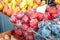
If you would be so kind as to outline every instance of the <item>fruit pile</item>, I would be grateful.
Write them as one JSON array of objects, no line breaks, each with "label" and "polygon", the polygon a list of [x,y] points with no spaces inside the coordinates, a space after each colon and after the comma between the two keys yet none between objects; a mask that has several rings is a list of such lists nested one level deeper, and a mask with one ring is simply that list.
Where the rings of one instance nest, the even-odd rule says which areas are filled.
[{"label": "fruit pile", "polygon": [[41,1],[42,0],[0,0],[0,11],[1,11],[8,16],[14,15],[16,11],[17,12],[19,10],[23,10],[21,11],[26,12],[26,10],[34,9],[35,8],[39,6],[40,5],[41,5],[45,4],[45,0]]},{"label": "fruit pile", "polygon": [[[60,36],[60,13],[59,13],[57,18],[52,20],[50,20],[40,21],[38,25],[39,29],[37,32],[39,34],[34,34],[36,40],[39,40],[39,37],[43,36],[42,37],[43,40],[45,39],[46,40],[59,40]],[[42,36],[37,35],[40,34]],[[52,37],[53,36],[55,37]]]},{"label": "fruit pile", "polygon": [[[34,34],[35,40],[59,40],[60,37],[60,23],[57,23],[60,22],[60,18],[54,19],[51,22],[50,20],[41,21],[39,22],[38,27],[39,27],[38,31],[37,32],[38,34]],[[59,15],[60,16],[60,14]],[[59,21],[57,22],[57,21]],[[52,37],[52,36],[54,36]]]},{"label": "fruit pile", "polygon": [[[45,10],[45,13],[42,13],[42,12],[37,12],[37,8],[38,6],[45,4],[45,0],[42,1],[41,3],[41,0],[29,0],[29,1],[28,0],[0,0],[0,11],[3,11],[3,13],[10,17],[10,20],[14,26],[14,33],[15,35],[14,35],[15,37],[19,38],[18,40],[55,40],[54,38],[56,37],[57,40],[58,35],[60,35],[59,33],[60,33],[60,27],[59,26],[60,26],[60,23],[59,22],[60,22],[60,4],[57,4],[56,6],[54,3],[50,4],[51,6],[47,5],[46,10]],[[55,5],[55,7],[54,6],[52,6],[53,4]],[[51,36],[54,35],[54,37]],[[56,2],[56,1],[55,1]],[[52,6],[52,7],[51,6]],[[41,10],[41,9],[40,10]]]},{"label": "fruit pile", "polygon": [[[36,11],[37,10],[37,8],[36,9],[27,10],[27,12],[24,12],[20,10],[16,12],[16,15],[11,16],[10,21],[12,22],[13,25],[14,25],[14,30],[16,37],[20,37],[21,38],[21,40],[39,40],[42,39],[42,40],[47,40],[47,39],[49,40],[54,38],[51,38],[51,35],[58,35],[59,34],[59,30],[57,29],[57,26],[54,26],[59,24],[56,24],[56,22],[54,21],[57,18],[58,19],[60,17],[59,12],[60,12],[60,9],[59,8],[60,5],[58,4],[56,7],[51,7],[47,5],[47,7],[45,11],[45,13],[38,12]],[[59,16],[58,15],[59,15]],[[60,28],[59,29],[60,29]],[[50,39],[49,39],[50,38]],[[20,39],[19,39],[20,40]]]}]

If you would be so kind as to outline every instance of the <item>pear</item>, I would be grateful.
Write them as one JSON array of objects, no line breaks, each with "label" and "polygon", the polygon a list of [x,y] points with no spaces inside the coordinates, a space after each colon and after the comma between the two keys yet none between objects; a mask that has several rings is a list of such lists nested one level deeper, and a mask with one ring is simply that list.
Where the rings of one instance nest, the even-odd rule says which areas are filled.
[{"label": "pear", "polygon": [[3,5],[4,4],[0,3],[0,10],[3,10]]}]

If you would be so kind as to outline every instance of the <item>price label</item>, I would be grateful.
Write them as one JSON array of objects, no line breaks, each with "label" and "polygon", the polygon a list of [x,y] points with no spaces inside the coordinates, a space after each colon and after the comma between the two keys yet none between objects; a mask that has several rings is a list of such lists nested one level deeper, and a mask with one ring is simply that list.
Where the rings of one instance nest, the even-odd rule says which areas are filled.
[{"label": "price label", "polygon": [[45,13],[45,12],[47,5],[45,5],[37,7],[36,11],[38,12]]}]

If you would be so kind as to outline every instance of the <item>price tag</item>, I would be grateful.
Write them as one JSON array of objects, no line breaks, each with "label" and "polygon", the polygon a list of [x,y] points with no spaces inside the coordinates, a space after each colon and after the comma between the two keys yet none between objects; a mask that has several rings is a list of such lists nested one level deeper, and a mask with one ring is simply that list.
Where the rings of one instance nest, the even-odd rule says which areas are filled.
[{"label": "price tag", "polygon": [[36,11],[38,12],[45,13],[45,12],[47,5],[45,5],[37,7]]}]

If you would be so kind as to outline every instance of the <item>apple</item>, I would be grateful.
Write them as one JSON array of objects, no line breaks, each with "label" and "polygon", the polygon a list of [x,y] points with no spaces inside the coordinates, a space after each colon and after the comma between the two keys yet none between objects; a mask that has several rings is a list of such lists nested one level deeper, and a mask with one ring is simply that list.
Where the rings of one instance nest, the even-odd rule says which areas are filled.
[{"label": "apple", "polygon": [[26,30],[29,32],[33,32],[33,28],[30,27]]},{"label": "apple", "polygon": [[5,5],[4,4],[3,13],[7,15],[8,7],[9,6]]},{"label": "apple", "polygon": [[24,13],[19,13],[15,16],[19,19],[21,19],[23,17]]},{"label": "apple", "polygon": [[13,13],[13,10],[12,9],[8,9],[7,12],[7,16],[11,17]]},{"label": "apple", "polygon": [[30,16],[30,18],[37,18],[37,13],[36,12],[32,12]]},{"label": "apple", "polygon": [[58,11],[59,14],[60,12],[60,10],[56,10]]},{"label": "apple", "polygon": [[25,14],[20,10],[16,12],[16,16],[18,19],[23,18],[21,17]]},{"label": "apple", "polygon": [[29,17],[26,15],[25,14],[22,18],[22,21],[27,23],[29,21]]},{"label": "apple", "polygon": [[28,31],[28,35],[33,35],[34,34],[33,30],[34,29],[30,27],[26,30]]},{"label": "apple", "polygon": [[22,21],[21,20],[17,20],[16,23],[16,25],[20,26],[18,27],[22,26]]},{"label": "apple", "polygon": [[60,10],[60,4],[57,4],[56,6],[57,10]]},{"label": "apple", "polygon": [[28,32],[24,31],[23,32],[24,36],[27,36],[28,34]]},{"label": "apple", "polygon": [[12,23],[16,23],[17,19],[15,16],[12,16],[10,19],[10,20]]},{"label": "apple", "polygon": [[22,35],[23,33],[21,29],[19,29],[15,32],[19,35]]},{"label": "apple", "polygon": [[57,4],[56,7],[59,14],[60,12],[60,4]]},{"label": "apple", "polygon": [[43,13],[38,13],[37,19],[40,21],[43,20],[44,16]]},{"label": "apple", "polygon": [[52,19],[53,19],[57,18],[58,14],[53,14],[51,15]]},{"label": "apple", "polygon": [[34,40],[34,39],[33,35],[28,35],[27,37],[26,35],[26,40]]},{"label": "apple", "polygon": [[55,7],[51,7],[49,11],[50,14],[57,14],[58,13],[56,8]]},{"label": "apple", "polygon": [[49,12],[45,12],[44,17],[44,19],[48,19],[51,20],[52,19],[50,13]]},{"label": "apple", "polygon": [[14,26],[14,30],[17,30],[19,28],[16,26]]},{"label": "apple", "polygon": [[36,19],[31,19],[30,22],[30,26],[34,28],[36,28],[38,24],[38,20]]},{"label": "apple", "polygon": [[24,29],[25,30],[29,28],[29,25],[25,23],[22,25],[23,30]]},{"label": "apple", "polygon": [[20,10],[16,12],[18,13],[16,14],[20,14],[23,13],[22,10]]},{"label": "apple", "polygon": [[32,12],[31,10],[27,10],[27,11],[28,12],[24,13],[30,17]]}]

